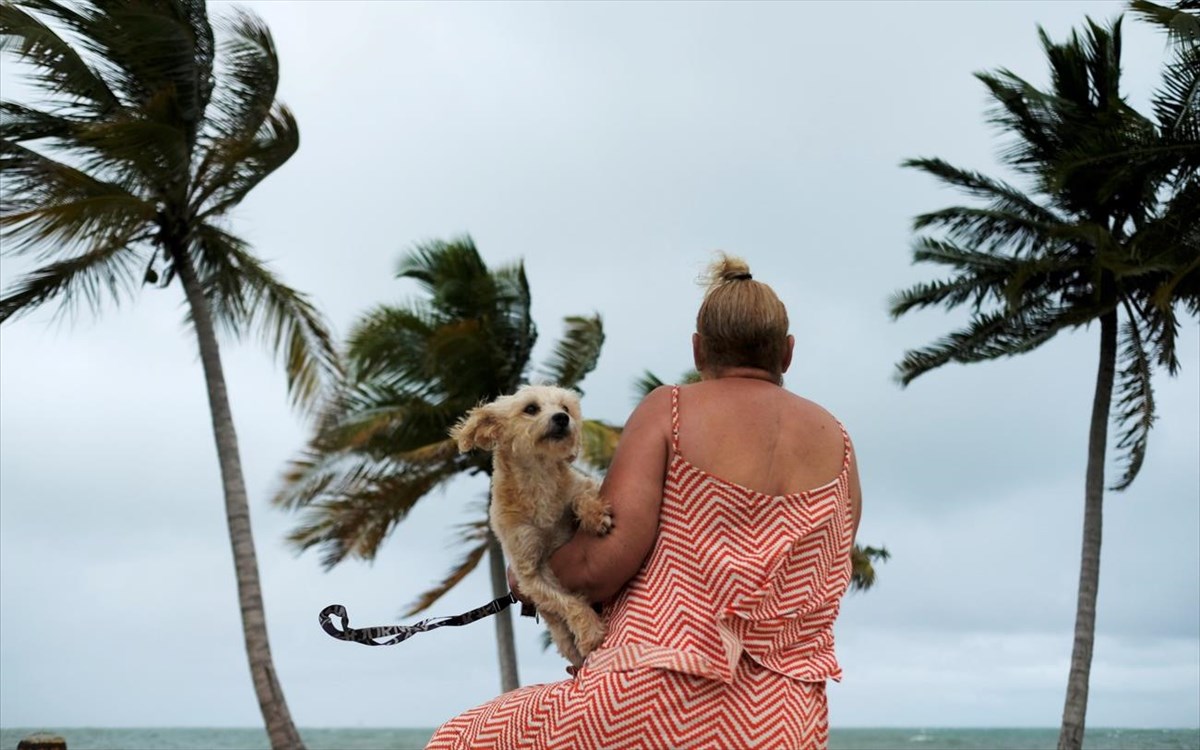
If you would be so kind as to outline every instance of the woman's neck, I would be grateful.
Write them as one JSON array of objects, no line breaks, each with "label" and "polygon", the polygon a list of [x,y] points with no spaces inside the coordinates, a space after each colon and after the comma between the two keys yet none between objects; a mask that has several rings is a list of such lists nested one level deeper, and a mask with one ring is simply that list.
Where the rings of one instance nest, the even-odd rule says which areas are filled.
[{"label": "woman's neck", "polygon": [[711,380],[735,378],[761,380],[777,385],[782,385],[782,377],[760,368],[744,367],[728,367],[715,370],[701,370],[701,380]]}]

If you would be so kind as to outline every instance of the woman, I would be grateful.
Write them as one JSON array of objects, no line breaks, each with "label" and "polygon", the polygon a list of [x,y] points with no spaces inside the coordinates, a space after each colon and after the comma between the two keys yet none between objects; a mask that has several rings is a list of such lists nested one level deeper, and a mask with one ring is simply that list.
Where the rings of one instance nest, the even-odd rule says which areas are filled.
[{"label": "woman", "polygon": [[832,626],[851,575],[851,552],[862,503],[852,444],[839,422],[821,407],[780,387],[794,354],[786,310],[769,285],[753,280],[744,261],[724,256],[711,267],[709,287],[698,314],[692,349],[702,381],[685,387],[661,387],[648,395],[629,418],[601,492],[614,508],[614,529],[604,538],[580,533],[552,557],[553,572],[565,586],[605,605],[607,637],[569,681],[517,689],[449,721],[432,738],[427,748],[717,748],[824,748],[829,730],[824,681],[842,676],[833,651]]}]

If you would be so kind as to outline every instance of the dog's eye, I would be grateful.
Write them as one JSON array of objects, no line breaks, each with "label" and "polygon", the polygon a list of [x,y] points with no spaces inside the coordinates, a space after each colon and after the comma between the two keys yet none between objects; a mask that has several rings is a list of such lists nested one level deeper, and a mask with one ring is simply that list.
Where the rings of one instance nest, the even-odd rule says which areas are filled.
[{"label": "dog's eye", "polygon": [[524,413],[530,415],[535,415],[539,413],[540,409],[539,405],[535,403],[531,403],[524,408]]}]

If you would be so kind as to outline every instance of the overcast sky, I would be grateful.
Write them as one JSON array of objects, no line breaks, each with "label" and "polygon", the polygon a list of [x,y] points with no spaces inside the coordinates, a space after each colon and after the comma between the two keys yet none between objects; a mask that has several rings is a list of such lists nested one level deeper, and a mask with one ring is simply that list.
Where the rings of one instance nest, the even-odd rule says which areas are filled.
[{"label": "overcast sky", "polygon": [[[985,94],[972,72],[1005,67],[1039,84],[1047,78],[1036,25],[1060,39],[1087,14],[1107,20],[1123,8],[1109,2],[477,4],[271,0],[250,5],[272,28],[282,64],[281,98],[295,110],[303,134],[300,152],[241,206],[233,225],[289,284],[312,295],[340,337],[369,306],[412,299],[416,286],[393,278],[399,257],[416,242],[470,233],[490,265],[525,259],[541,338],[534,357],[543,361],[568,314],[602,313],[608,335],[598,369],[583,383],[585,415],[622,423],[634,404],[632,382],[647,368],[669,381],[688,369],[699,273],[717,248],[743,255],[789,306],[798,352],[786,385],[839,415],[857,443],[865,495],[859,541],[892,551],[872,592],[847,596],[836,632],[846,679],[829,690],[834,726],[1055,726],[1060,719],[1073,633],[1088,423],[1098,347],[1097,327],[1062,336],[1021,359],[940,370],[901,390],[891,377],[904,349],[930,342],[964,317],[927,311],[893,323],[886,313],[889,294],[938,271],[910,265],[911,217],[961,200],[899,162],[928,155],[1002,176],[995,131],[984,122]],[[176,287],[65,325],[44,311],[0,329],[0,723],[7,727],[260,725],[242,644],[232,564],[201,370]],[[282,371],[255,342],[224,341],[223,355],[247,479],[275,665],[299,726],[433,726],[499,691],[492,622],[439,631],[376,650],[331,640],[316,625],[321,607],[342,602],[357,626],[387,623],[458,560],[454,524],[479,516],[485,486],[467,479],[422,500],[373,564],[349,562],[326,574],[313,553],[297,556],[282,541],[298,520],[267,505],[285,463],[304,446],[309,426],[288,409]],[[1180,329],[1181,376],[1156,378],[1159,414],[1142,474],[1129,492],[1108,495],[1088,726],[1200,727],[1200,329],[1193,319]],[[1145,110],[1166,54],[1165,40],[1138,21],[1126,21],[1125,92]],[[564,678],[562,659],[540,649],[540,625],[519,619],[517,649],[524,684]],[[482,569],[434,607],[431,615],[460,613],[492,598]],[[0,269],[3,288],[29,266],[7,258]]]}]

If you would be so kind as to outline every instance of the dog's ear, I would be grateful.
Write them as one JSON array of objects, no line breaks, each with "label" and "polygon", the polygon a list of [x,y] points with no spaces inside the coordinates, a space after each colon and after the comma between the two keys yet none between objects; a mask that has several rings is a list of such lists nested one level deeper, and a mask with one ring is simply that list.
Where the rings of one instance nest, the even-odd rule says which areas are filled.
[{"label": "dog's ear", "polygon": [[460,452],[467,452],[475,448],[489,451],[493,450],[498,439],[501,423],[496,414],[485,405],[473,409],[464,416],[450,431],[450,437],[456,441]]}]

